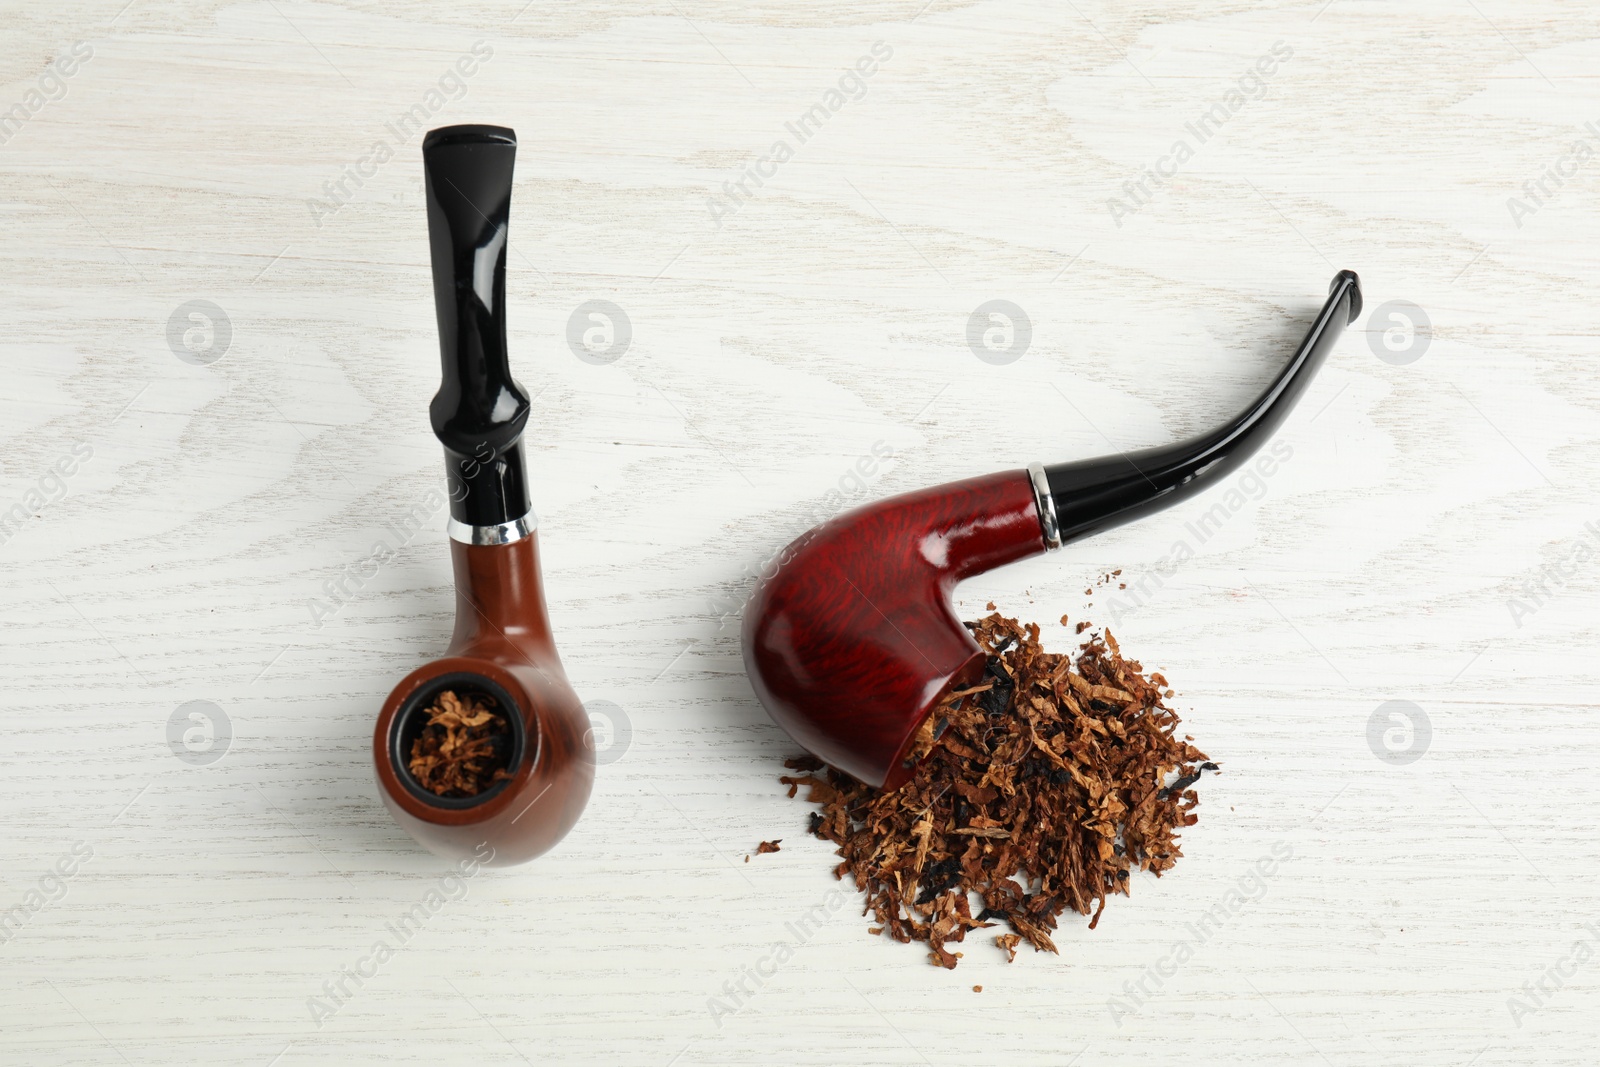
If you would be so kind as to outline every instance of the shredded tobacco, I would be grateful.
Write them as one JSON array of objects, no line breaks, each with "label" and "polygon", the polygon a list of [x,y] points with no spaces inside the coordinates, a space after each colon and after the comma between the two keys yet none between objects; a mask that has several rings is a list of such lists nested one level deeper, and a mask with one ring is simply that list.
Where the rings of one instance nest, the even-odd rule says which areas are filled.
[{"label": "shredded tobacco", "polygon": [[994,614],[967,626],[990,659],[980,683],[950,694],[924,725],[912,747],[921,760],[907,785],[886,794],[806,755],[785,762],[798,775],[780,777],[793,797],[802,785],[821,810],[810,814],[809,832],[838,845],[837,878],[850,873],[878,924],[869,931],[929,944],[932,962],[953,969],[962,954],[947,947],[999,919],[1011,929],[994,940],[1012,961],[1024,939],[1038,951],[1058,951],[1050,935],[1066,908],[1099,922],[1109,893],[1127,894],[1134,867],[1160,875],[1181,857],[1177,831],[1197,821],[1195,784],[1202,770],[1217,769],[1189,740],[1175,735],[1180,718],[1161,701],[1172,694],[1165,677],[1123,657],[1112,634],[1092,635],[1074,656],[1043,651],[1038,627]]},{"label": "shredded tobacco", "polygon": [[[755,855],[760,855],[774,853],[781,851],[780,846],[782,838],[769,841],[763,841],[758,844]],[[744,858],[745,864],[750,861],[751,856],[748,853]]]},{"label": "shredded tobacco", "polygon": [[428,721],[412,745],[407,769],[426,790],[447,798],[474,798],[511,774],[507,771],[513,743],[508,722],[503,714],[494,710],[496,702],[491,696],[468,694],[460,698],[453,690],[442,691],[427,710]]}]

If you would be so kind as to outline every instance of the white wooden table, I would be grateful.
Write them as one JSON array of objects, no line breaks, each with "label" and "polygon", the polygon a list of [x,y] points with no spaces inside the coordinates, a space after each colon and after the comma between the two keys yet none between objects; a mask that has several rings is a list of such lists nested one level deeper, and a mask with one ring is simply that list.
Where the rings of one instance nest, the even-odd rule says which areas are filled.
[{"label": "white wooden table", "polygon": [[[1227,1064],[1593,1064],[1599,1031],[1600,846],[1596,846],[1600,417],[1596,305],[1600,34],[1582,5],[1475,0],[1217,5],[843,0],[802,5],[226,2],[11,3],[0,18],[0,292],[5,310],[0,572],[4,737],[0,750],[0,911],[0,1059],[9,1064]],[[1066,916],[1058,956],[1005,957],[982,933],[953,973],[929,966],[923,949],[868,936],[854,898],[829,911],[834,858],[775,779],[796,747],[765,718],[741,670],[738,608],[764,558],[839,507],[957,477],[1163,442],[1214,425],[1279,368],[1337,268],[1360,271],[1368,305],[1279,437],[1291,454],[1202,544],[1184,531],[1224,493],[962,587],[966,613],[992,600],[1068,647],[1060,614],[1109,622],[1129,653],[1174,679],[1188,727],[1225,772],[1209,779],[1178,869],[1111,902],[1096,932]],[[372,781],[369,731],[387,689],[445,646],[452,612],[442,512],[320,627],[310,605],[430,490],[442,465],[424,413],[439,378],[418,151],[421,128],[461,122],[512,125],[521,141],[511,238],[513,368],[537,399],[527,441],[554,626],[574,686],[599,709],[604,762],[586,818],[557,851],[528,867],[454,883],[387,818]],[[371,977],[349,978],[396,917],[436,891],[447,900]],[[610,363],[567,338],[591,326],[594,299],[622,309],[632,333]],[[994,299],[1020,307],[1032,332],[1016,360],[1017,320],[980,319],[999,349],[968,347],[968,318]],[[725,1015],[714,1004],[786,939],[794,955]],[[1084,605],[1086,583],[1117,566],[1135,588]],[[1198,939],[1191,929],[1241,885],[1250,898]],[[1158,587],[1153,569],[1187,537],[1195,554]],[[820,905],[827,921],[799,945],[787,926]],[[894,454],[868,478],[848,474],[876,445]],[[1258,886],[1250,871],[1275,849],[1293,854]]]}]

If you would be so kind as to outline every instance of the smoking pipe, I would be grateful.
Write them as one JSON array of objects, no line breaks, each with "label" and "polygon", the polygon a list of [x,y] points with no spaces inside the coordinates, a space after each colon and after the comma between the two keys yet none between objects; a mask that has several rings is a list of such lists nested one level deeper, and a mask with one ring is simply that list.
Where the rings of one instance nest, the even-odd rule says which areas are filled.
[{"label": "smoking pipe", "polygon": [[[432,130],[423,141],[427,212],[443,377],[430,408],[432,428],[444,447],[450,503],[449,533],[457,601],[456,627],[446,655],[409,673],[383,704],[374,732],[373,758],[383,799],[396,821],[421,844],[447,859],[484,858],[479,845],[489,844],[495,867],[525,862],[548,850],[576,824],[591,791],[595,763],[582,704],[564,674],[552,636],[542,586],[535,514],[530,504],[520,440],[530,412],[530,399],[510,374],[506,342],[506,247],[516,139],[511,129],[469,124]],[[510,725],[508,777],[473,797],[443,797],[425,788],[409,771],[410,752],[437,697],[446,690],[487,700]]]},{"label": "smoking pipe", "polygon": [[1246,410],[1222,427],[1181,443],[1081,461],[1002,472],[916,491],[865,505],[813,528],[780,552],[778,569],[758,585],[745,608],[742,638],[745,664],[755,692],[776,723],[814,755],[870,785],[895,789],[911,775],[905,756],[915,734],[948,691],[978,681],[987,659],[954,612],[950,592],[964,579],[1142,517],[1191,497],[1237,468],[1272,436],[1298,400],[1345,326],[1354,321],[1362,307],[1358,276],[1347,269],[1333,278],[1328,299],[1284,370]]}]

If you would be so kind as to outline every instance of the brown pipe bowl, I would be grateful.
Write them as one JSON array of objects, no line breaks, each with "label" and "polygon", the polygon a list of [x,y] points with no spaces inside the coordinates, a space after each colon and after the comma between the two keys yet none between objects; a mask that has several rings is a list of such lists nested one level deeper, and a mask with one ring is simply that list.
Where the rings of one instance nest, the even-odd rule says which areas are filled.
[{"label": "brown pipe bowl", "polygon": [[[551,849],[577,823],[591,792],[596,767],[587,714],[564,674],[552,640],[542,599],[536,535],[504,546],[452,545],[458,600],[456,629],[448,655],[413,670],[388,694],[373,734],[373,761],[382,799],[398,824],[429,850],[448,859],[482,858],[481,844],[494,849],[489,866],[510,866],[528,861]],[[437,692],[457,684],[495,695],[497,704],[514,704],[513,734],[517,741],[510,780],[470,800],[446,800],[421,788],[405,766],[408,754],[400,750],[411,719],[421,713]]]}]

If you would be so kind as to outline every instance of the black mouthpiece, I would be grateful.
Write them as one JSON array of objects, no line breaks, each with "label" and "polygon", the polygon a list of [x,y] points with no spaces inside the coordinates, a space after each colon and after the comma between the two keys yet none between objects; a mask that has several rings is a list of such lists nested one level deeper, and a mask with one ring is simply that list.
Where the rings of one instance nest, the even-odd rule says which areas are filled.
[{"label": "black mouthpiece", "polygon": [[461,125],[429,131],[422,144],[434,288],[442,359],[442,384],[430,407],[431,425],[445,449],[453,518],[472,526],[498,525],[524,517],[530,510],[520,439],[531,407],[527,395],[510,374],[506,340],[506,262],[509,209],[516,141],[513,130],[493,126]]},{"label": "black mouthpiece", "polygon": [[1236,469],[1274,435],[1326,358],[1343,329],[1357,318],[1363,306],[1358,278],[1354,271],[1342,270],[1330,282],[1329,297],[1286,367],[1266,390],[1240,415],[1219,429],[1178,444],[1046,467],[1045,472],[1059,530],[1059,544],[1078,539],[1141,517],[1185,499]]}]

